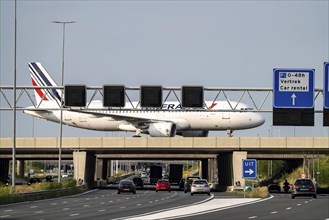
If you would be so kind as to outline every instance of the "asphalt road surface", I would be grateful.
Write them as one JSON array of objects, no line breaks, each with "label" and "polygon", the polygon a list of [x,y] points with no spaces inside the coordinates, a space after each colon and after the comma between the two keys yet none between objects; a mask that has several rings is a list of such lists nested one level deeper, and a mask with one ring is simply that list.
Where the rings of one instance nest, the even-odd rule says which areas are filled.
[{"label": "asphalt road surface", "polygon": [[329,220],[329,195],[318,195],[318,199],[307,198],[301,197],[302,198],[291,199],[289,194],[275,194],[272,198],[264,200],[256,199],[233,198],[232,196],[224,193],[215,193],[211,196],[205,195],[196,195],[192,196],[181,191],[171,191],[170,193],[165,191],[157,192],[153,190],[138,190],[137,194],[127,193],[117,194],[117,191],[112,189],[99,190],[91,191],[87,193],[74,196],[30,202],[0,206],[0,219],[46,220],[59,219],[89,219],[93,220],[104,219],[128,220],[137,219],[143,220],[152,219],[217,219],[278,219],[282,220],[301,219],[310,219]]}]

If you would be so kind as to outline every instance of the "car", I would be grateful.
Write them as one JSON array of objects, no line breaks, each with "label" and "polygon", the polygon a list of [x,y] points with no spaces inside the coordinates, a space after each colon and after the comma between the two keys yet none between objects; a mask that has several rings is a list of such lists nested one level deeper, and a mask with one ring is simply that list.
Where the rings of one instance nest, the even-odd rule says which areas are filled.
[{"label": "car", "polygon": [[122,192],[133,192],[131,193],[136,194],[136,187],[133,181],[131,180],[121,180],[118,185],[118,194],[120,194]]},{"label": "car", "polygon": [[42,182],[40,178],[34,177],[33,177],[29,179],[28,184],[29,185],[36,183],[41,183]]},{"label": "car", "polygon": [[210,195],[210,186],[207,180],[205,179],[197,179],[192,182],[191,189],[191,196],[192,196],[196,193],[202,193]]},{"label": "car", "polygon": [[143,182],[142,178],[138,176],[134,176],[132,179],[132,180],[137,188],[138,187],[139,187],[143,189]]},{"label": "car", "polygon": [[194,180],[201,179],[199,176],[188,176],[185,178],[184,185],[184,193],[188,193],[186,192],[190,191],[191,187],[191,185]]},{"label": "car", "polygon": [[171,190],[171,185],[167,179],[160,179],[162,180],[158,180],[156,184],[156,192],[160,191],[161,190],[167,191],[170,192]]},{"label": "car", "polygon": [[315,198],[317,198],[316,189],[316,185],[311,178],[299,178],[295,180],[292,187],[292,191],[291,198],[293,199],[298,196],[309,196]]},{"label": "car", "polygon": [[182,178],[179,183],[179,190],[185,189],[184,188],[184,186],[185,180],[186,179]]},{"label": "car", "polygon": [[271,192],[280,192],[281,190],[281,188],[279,184],[270,184],[266,187],[268,187],[268,191]]},{"label": "car", "polygon": [[169,180],[169,175],[168,174],[164,174],[162,178],[162,179],[166,180]]},{"label": "car", "polygon": [[53,177],[51,175],[47,175],[46,177],[45,175],[45,181],[48,182],[53,182]]},{"label": "car", "polygon": [[141,174],[141,178],[148,178],[148,174],[146,172],[142,172]]},{"label": "car", "polygon": [[62,178],[68,178],[68,174],[64,173],[63,175],[62,173]]}]

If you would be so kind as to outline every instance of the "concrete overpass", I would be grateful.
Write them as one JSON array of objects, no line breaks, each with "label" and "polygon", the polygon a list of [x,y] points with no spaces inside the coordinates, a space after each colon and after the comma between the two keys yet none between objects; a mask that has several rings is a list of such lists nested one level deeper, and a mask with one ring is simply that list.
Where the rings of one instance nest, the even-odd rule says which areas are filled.
[{"label": "concrete overpass", "polygon": [[[210,137],[158,138],[148,137],[144,138],[122,137],[77,137],[73,138],[63,138],[62,151],[62,159],[74,159],[75,175],[75,179],[82,179],[89,183],[98,178],[106,178],[109,174],[109,159],[196,159],[201,161],[202,176],[212,181],[224,186],[231,186],[235,181],[245,182],[241,177],[242,169],[242,159],[250,158],[259,159],[294,159],[298,158],[302,160],[309,158],[320,157],[318,155],[329,154],[329,138],[325,137]],[[58,159],[59,138],[16,138],[16,156],[17,160],[37,159]],[[8,173],[9,162],[12,157],[12,150],[13,142],[12,138],[0,138],[0,175],[7,172]],[[17,167],[23,169],[22,165]]]}]

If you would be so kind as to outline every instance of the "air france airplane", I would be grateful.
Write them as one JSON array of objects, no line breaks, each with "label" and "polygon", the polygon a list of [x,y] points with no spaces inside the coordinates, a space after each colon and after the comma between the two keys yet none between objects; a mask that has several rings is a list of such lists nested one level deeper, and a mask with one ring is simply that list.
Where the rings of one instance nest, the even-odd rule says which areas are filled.
[{"label": "air france airplane", "polygon": [[[242,103],[230,102],[232,106],[236,106],[237,111],[232,111],[228,101],[209,102],[205,101],[207,111],[185,111],[179,102],[165,102],[160,110],[147,110],[140,108],[131,109],[133,106],[137,106],[138,102],[127,103],[124,109],[105,109],[102,104],[101,100],[94,100],[87,104],[90,109],[80,110],[69,109],[63,110],[62,123],[70,126],[87,129],[103,131],[122,131],[135,132],[136,136],[140,136],[140,134],[148,134],[153,137],[172,137],[179,135],[186,137],[207,137],[209,131],[222,130],[226,130],[228,135],[232,135],[233,130],[237,130],[254,128],[262,125],[265,121],[264,117],[258,113],[252,112],[248,106]],[[34,90],[37,104],[37,108],[33,106],[23,112],[26,114],[55,122],[60,123],[60,110],[52,110],[59,107],[62,99],[61,90],[55,89],[43,89],[37,88]],[[55,86],[57,85],[40,63],[36,62],[30,62],[29,69],[33,86]],[[103,109],[105,110],[91,110],[93,109]],[[42,111],[37,109],[42,107]]]}]

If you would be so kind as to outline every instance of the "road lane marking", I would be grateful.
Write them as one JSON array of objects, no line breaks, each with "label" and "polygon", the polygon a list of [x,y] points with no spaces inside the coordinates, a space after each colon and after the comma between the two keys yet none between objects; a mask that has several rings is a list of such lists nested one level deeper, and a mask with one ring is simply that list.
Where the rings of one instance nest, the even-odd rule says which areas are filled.
[{"label": "road lane marking", "polygon": [[62,210],[64,211],[69,210],[71,209],[69,208],[63,208]]},{"label": "road lane marking", "polygon": [[37,208],[37,206],[32,206],[29,208]]},{"label": "road lane marking", "polygon": [[87,204],[82,207],[89,207],[91,205]]},{"label": "road lane marking", "polygon": [[44,213],[44,211],[35,211],[37,212],[33,212],[36,214]]},{"label": "road lane marking", "polygon": [[64,201],[61,203],[65,204],[69,202],[68,201]]},{"label": "road lane marking", "polygon": [[141,206],[143,204],[136,204],[136,206]]},{"label": "road lane marking", "polygon": [[53,203],[50,205],[57,205],[57,203]]},{"label": "road lane marking", "polygon": [[300,204],[297,204],[297,206],[301,206],[303,204],[298,203]]},{"label": "road lane marking", "polygon": [[12,212],[14,210],[11,209],[7,209],[9,210],[5,210],[2,212]]},{"label": "road lane marking", "polygon": [[4,216],[0,216],[0,219],[10,217],[10,215],[2,215]]},{"label": "road lane marking", "polygon": [[74,216],[78,216],[80,214],[78,213],[74,213],[72,214],[68,215],[72,217]]},{"label": "road lane marking", "polygon": [[293,208],[292,207],[288,207],[285,209],[289,210]]},{"label": "road lane marking", "polygon": [[124,218],[116,218],[111,220],[140,220],[163,219],[170,219],[181,218],[203,214],[214,212],[230,208],[237,207],[258,202],[265,201],[274,197],[271,197],[267,199],[250,198],[240,199],[215,199],[209,200],[209,198],[205,201],[187,205],[179,207],[162,210],[147,213],[139,215],[123,217]]},{"label": "road lane marking", "polygon": [[98,210],[98,212],[103,212],[107,210],[104,209],[100,209],[102,210]]},{"label": "road lane marking", "polygon": [[259,217],[257,216],[250,216],[252,217],[248,217],[248,219],[253,219]]},{"label": "road lane marking", "polygon": [[270,214],[277,214],[279,212],[277,211],[272,211],[274,212],[270,212]]}]

